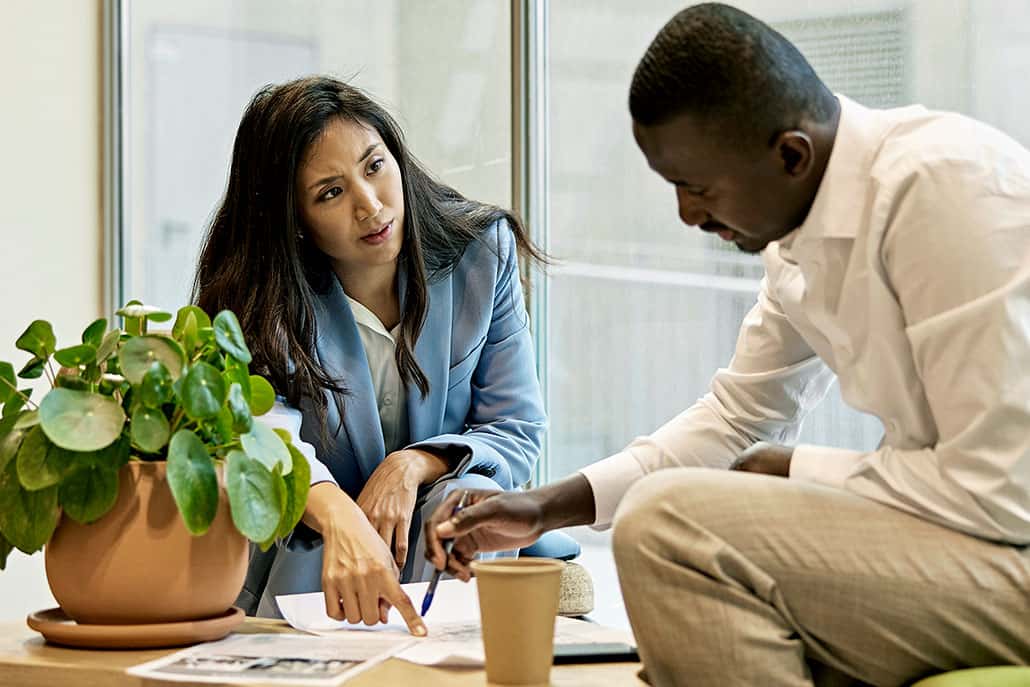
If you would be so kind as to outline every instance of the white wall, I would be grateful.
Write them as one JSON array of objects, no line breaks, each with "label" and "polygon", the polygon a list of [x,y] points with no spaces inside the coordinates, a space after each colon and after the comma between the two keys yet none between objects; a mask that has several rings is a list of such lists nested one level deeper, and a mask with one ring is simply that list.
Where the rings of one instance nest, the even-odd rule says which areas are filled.
[{"label": "white wall", "polygon": [[[14,348],[14,342],[30,321],[38,317],[52,321],[59,341],[76,341],[83,327],[98,316],[102,308],[101,236],[101,161],[100,0],[19,0],[0,3],[0,83],[4,84],[0,123],[0,254],[4,255],[0,307],[0,359],[13,362],[17,370],[28,356]],[[55,605],[46,583],[42,553],[29,557],[14,551],[0,575],[0,621],[21,619],[32,610]]]}]

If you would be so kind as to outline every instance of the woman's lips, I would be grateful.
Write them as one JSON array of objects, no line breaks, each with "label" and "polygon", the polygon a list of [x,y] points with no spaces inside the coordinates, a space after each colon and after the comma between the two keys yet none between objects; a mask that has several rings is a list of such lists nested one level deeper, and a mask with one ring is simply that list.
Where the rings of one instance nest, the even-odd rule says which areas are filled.
[{"label": "woman's lips", "polygon": [[387,241],[392,234],[394,221],[390,221],[381,229],[377,232],[361,237],[362,241],[372,245],[378,245]]},{"label": "woman's lips", "polygon": [[736,235],[734,231],[730,229],[724,229],[717,232],[720,238],[721,238],[725,241],[734,241]]}]

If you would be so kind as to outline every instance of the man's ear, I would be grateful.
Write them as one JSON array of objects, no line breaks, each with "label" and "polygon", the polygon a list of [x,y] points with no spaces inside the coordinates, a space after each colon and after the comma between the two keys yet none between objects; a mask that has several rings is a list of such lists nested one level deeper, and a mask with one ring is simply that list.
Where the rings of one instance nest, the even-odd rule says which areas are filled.
[{"label": "man's ear", "polygon": [[811,168],[814,158],[814,145],[809,135],[802,130],[790,130],[779,133],[773,146],[785,172],[789,175],[795,177],[804,177]]}]

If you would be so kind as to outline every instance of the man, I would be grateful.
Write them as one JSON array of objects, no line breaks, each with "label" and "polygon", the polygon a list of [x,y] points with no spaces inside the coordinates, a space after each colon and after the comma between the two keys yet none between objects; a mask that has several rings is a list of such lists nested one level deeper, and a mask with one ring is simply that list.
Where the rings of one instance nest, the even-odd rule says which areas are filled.
[{"label": "man", "polygon": [[[1002,134],[970,119],[916,107],[873,111],[829,92],[794,46],[761,21],[725,5],[703,4],[681,11],[656,36],[635,71],[629,97],[635,139],[652,169],[675,186],[681,219],[750,251],[762,251],[766,274],[757,303],[743,322],[731,363],[715,374],[709,394],[648,437],[560,482],[524,493],[475,494],[474,504],[450,519],[451,498],[427,526],[427,556],[467,580],[468,562],[476,551],[522,546],[553,527],[614,524],[613,544],[623,595],[647,674],[654,685],[807,685],[840,674],[875,685],[894,685],[957,666],[1030,663],[1030,199],[1030,153]],[[863,452],[818,446],[793,446],[804,414],[821,399],[836,375],[845,401],[882,419],[886,433],[878,450]],[[453,556],[447,561],[438,541],[457,536]]]}]

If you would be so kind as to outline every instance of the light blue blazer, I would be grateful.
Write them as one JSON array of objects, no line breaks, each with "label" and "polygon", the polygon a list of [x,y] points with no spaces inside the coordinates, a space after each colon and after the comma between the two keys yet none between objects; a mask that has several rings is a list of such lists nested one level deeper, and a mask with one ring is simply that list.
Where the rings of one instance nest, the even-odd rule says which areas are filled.
[{"label": "light blue blazer", "polygon": [[[452,273],[429,284],[427,317],[415,347],[415,356],[430,385],[429,394],[423,399],[417,387],[407,388],[407,412],[410,446],[442,449],[463,457],[448,478],[471,471],[488,476],[505,490],[527,482],[541,449],[546,422],[519,273],[514,235],[503,219],[485,230],[479,239],[471,242]],[[312,462],[312,482],[334,481],[354,499],[385,457],[386,450],[367,359],[351,308],[337,279],[328,292],[320,297],[316,314],[318,334],[315,354],[328,375],[343,381],[350,393],[344,396],[342,426],[334,399],[328,398],[328,447],[318,450],[318,459]],[[301,439],[320,448],[321,429],[313,409],[302,407]],[[402,310],[404,301],[404,274],[400,275]]]}]

